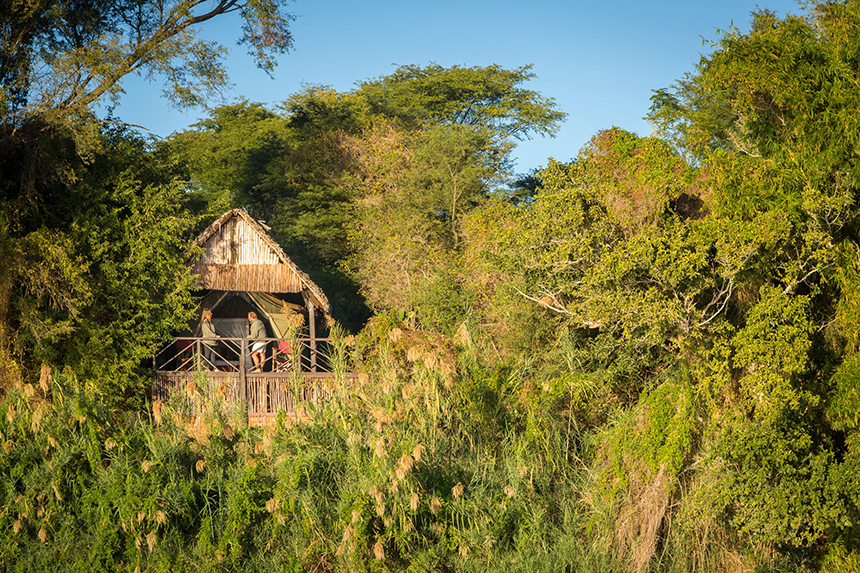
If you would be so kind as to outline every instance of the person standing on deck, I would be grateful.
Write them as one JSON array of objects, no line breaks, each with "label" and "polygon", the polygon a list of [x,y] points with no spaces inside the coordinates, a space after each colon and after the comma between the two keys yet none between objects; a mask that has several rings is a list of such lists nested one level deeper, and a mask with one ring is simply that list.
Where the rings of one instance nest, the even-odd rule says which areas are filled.
[{"label": "person standing on deck", "polygon": [[[267,343],[263,340],[253,340],[251,347],[251,355],[254,365],[252,372],[262,372],[262,367]],[[265,339],[267,335],[265,326],[262,321],[258,318],[256,313],[252,311],[248,314],[249,328],[249,333],[248,337],[251,339]]]},{"label": "person standing on deck", "polygon": [[208,369],[215,368],[215,353],[214,349],[217,343],[216,339],[221,337],[216,333],[212,320],[212,313],[210,309],[203,309],[201,317],[201,338],[203,359],[204,359],[203,365]]}]

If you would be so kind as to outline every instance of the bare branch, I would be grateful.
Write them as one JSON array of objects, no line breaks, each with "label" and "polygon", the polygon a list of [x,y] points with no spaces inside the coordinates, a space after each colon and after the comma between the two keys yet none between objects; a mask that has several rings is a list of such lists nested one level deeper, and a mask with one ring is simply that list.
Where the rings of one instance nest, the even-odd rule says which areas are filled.
[{"label": "bare branch", "polygon": [[555,296],[548,293],[548,297],[552,298],[552,304],[548,303],[544,300],[533,297],[523,292],[513,285],[515,291],[527,299],[537,303],[542,306],[557,313],[573,316],[574,315],[560,304]]},{"label": "bare branch", "polygon": [[704,317],[708,310],[722,298],[722,302],[717,310],[708,318],[699,323],[698,327],[702,328],[706,326],[724,312],[725,309],[732,297],[734,280],[734,275],[728,281],[727,285],[722,288],[718,294],[713,297],[711,301],[702,312],[702,316]]}]

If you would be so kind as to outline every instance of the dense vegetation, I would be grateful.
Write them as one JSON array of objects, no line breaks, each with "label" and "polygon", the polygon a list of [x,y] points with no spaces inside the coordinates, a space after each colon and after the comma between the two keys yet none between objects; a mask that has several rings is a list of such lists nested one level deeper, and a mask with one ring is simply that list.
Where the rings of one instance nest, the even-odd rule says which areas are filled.
[{"label": "dense vegetation", "polygon": [[[146,142],[124,128],[98,125],[85,97],[72,108],[36,97],[28,48],[66,50],[43,21],[4,7],[3,17],[29,31],[18,52],[6,48],[0,67],[4,111],[0,224],[0,368],[5,396],[0,408],[0,569],[176,570],[857,571],[860,567],[860,160],[860,90],[860,2],[812,3],[803,17],[756,12],[749,33],[727,30],[692,74],[655,94],[649,116],[660,136],[643,138],[616,128],[601,131],[569,164],[556,163],[514,182],[508,158],[517,138],[553,134],[563,116],[552,101],[524,87],[532,72],[525,68],[406,66],[345,93],[314,86],[272,109],[248,101],[212,109],[208,118],[163,142]],[[336,299],[336,313],[348,326],[370,321],[353,335],[337,334],[337,370],[360,373],[357,390],[337,379],[337,398],[313,411],[313,423],[284,418],[264,431],[247,427],[203,376],[168,404],[142,405],[140,358],[187,317],[193,301],[183,247],[200,226],[231,206],[247,206]],[[71,29],[123,30],[110,2],[79,20],[60,3],[51,16]],[[280,29],[280,48],[289,44],[285,15],[260,23]],[[87,45],[97,36],[68,34]]]},{"label": "dense vegetation", "polygon": [[190,280],[184,266],[187,233],[195,221],[186,207],[186,185],[143,139],[114,119],[98,120],[94,110],[99,103],[108,104],[121,93],[123,77],[135,72],[164,77],[166,94],[177,106],[200,103],[223,87],[227,80],[219,59],[224,48],[196,37],[196,28],[207,21],[238,10],[243,18],[243,37],[262,68],[271,70],[274,55],[287,49],[291,41],[283,0],[225,0],[214,3],[202,0],[85,1],[15,0],[0,5],[0,174],[0,376],[7,387],[37,377],[43,363],[70,367],[114,402],[138,401],[143,387],[139,370],[142,358],[150,354],[154,340],[166,336],[189,318]]}]

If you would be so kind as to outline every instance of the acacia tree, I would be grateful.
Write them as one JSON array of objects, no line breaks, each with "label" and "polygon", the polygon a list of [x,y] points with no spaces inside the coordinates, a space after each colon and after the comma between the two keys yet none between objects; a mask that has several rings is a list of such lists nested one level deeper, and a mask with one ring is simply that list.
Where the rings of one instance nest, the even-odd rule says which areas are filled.
[{"label": "acacia tree", "polygon": [[497,65],[485,67],[468,67],[454,66],[446,68],[436,64],[426,66],[410,65],[399,67],[394,73],[360,83],[359,91],[374,114],[395,118],[414,126],[451,125],[467,126],[488,131],[486,147],[496,146],[510,139],[529,139],[532,135],[553,136],[565,114],[557,110],[553,100],[522,86],[535,77],[531,64],[510,70]]}]

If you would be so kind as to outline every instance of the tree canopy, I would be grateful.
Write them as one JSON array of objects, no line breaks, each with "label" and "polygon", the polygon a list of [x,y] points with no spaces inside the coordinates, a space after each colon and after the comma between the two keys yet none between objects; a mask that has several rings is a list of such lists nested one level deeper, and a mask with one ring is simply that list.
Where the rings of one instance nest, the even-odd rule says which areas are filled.
[{"label": "tree canopy", "polygon": [[3,10],[3,50],[0,63],[3,90],[0,94],[0,109],[6,122],[12,117],[21,120],[40,114],[62,115],[68,117],[83,114],[102,98],[115,98],[121,91],[121,80],[132,72],[165,79],[165,96],[178,105],[197,105],[226,85],[226,73],[220,61],[225,49],[216,43],[198,38],[199,26],[212,19],[233,12],[239,13],[244,21],[240,42],[247,45],[261,68],[271,71],[275,64],[274,56],[285,51],[293,41],[288,26],[291,16],[283,11],[285,3],[279,0],[221,0],[214,2],[199,0],[146,0],[142,2],[91,0],[68,2],[53,0],[17,0],[6,4]]},{"label": "tree canopy", "polygon": [[508,70],[496,65],[485,67],[467,67],[455,66],[446,69],[436,63],[424,67],[413,65],[401,66],[392,74],[360,83],[359,92],[366,101],[372,113],[395,118],[416,125],[462,125],[489,130],[488,142],[495,145],[509,138],[521,139],[530,138],[532,134],[554,135],[565,114],[555,109],[553,100],[521,86],[535,77],[530,65]]}]

